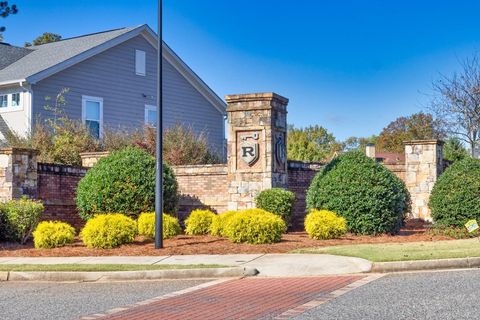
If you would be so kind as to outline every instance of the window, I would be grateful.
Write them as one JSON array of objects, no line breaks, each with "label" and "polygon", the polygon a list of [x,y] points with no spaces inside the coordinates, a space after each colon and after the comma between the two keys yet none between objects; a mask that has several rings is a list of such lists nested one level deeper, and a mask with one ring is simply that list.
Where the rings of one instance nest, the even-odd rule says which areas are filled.
[{"label": "window", "polygon": [[9,104],[13,107],[20,106],[20,93],[15,93],[11,95],[11,104]]},{"label": "window", "polygon": [[136,74],[138,75],[145,76],[146,74],[146,55],[145,51],[137,50],[135,50],[135,66]]},{"label": "window", "polygon": [[0,95],[0,107],[3,108],[8,107],[8,95]]},{"label": "window", "polygon": [[157,123],[157,106],[147,105],[145,107],[145,124],[154,127],[156,127]]},{"label": "window", "polygon": [[86,126],[89,130],[92,136],[98,139],[102,136],[103,112],[103,100],[102,98],[83,96],[82,99],[82,119]]}]

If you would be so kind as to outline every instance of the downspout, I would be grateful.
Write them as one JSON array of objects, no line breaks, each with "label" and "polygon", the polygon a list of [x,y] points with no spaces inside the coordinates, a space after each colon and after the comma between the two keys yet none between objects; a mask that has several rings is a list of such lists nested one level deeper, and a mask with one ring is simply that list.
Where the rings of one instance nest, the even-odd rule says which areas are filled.
[{"label": "downspout", "polygon": [[26,101],[23,101],[24,105],[24,108],[26,116],[26,136],[30,135],[32,132],[33,122],[32,124],[33,118],[32,120],[33,114],[33,92],[30,85],[28,88],[24,86],[24,81],[19,81],[19,85],[21,88],[29,93],[28,98],[29,101],[26,104]]},{"label": "downspout", "polygon": [[227,158],[227,151],[228,147],[227,140],[228,139],[227,134],[225,131],[226,129],[226,122],[228,119],[227,115],[224,115],[223,118],[223,133],[224,137],[222,145],[222,154],[223,160],[225,163],[228,159]]}]

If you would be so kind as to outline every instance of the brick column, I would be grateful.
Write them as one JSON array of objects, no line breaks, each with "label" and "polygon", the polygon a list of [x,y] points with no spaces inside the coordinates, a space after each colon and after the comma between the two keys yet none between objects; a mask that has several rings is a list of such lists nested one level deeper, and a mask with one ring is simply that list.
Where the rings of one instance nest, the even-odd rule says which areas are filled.
[{"label": "brick column", "polygon": [[228,185],[228,210],[234,210],[254,207],[254,198],[260,191],[276,187],[287,187],[286,135],[287,125],[286,119],[288,99],[273,93],[259,93],[255,94],[226,95],[228,120],[228,173],[227,177]]},{"label": "brick column", "polygon": [[412,206],[411,218],[419,218],[424,220],[431,221],[431,214],[428,205],[430,194],[437,179],[443,170],[443,146],[444,142],[439,140],[418,140],[414,141],[408,141],[404,142],[405,146],[405,182],[408,190],[411,196]]},{"label": "brick column", "polygon": [[37,182],[38,178],[37,169],[37,157],[38,151],[32,149],[10,148],[0,149],[0,201],[4,202],[13,199],[17,199],[27,195],[30,198],[38,198],[38,189]]}]

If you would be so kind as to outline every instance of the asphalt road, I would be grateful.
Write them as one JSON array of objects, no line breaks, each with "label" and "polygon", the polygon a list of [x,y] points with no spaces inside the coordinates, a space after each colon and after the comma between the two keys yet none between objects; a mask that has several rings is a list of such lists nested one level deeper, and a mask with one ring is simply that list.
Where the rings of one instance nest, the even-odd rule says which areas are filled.
[{"label": "asphalt road", "polygon": [[450,319],[480,319],[480,270],[469,270],[467,271],[459,271],[437,272],[405,274],[395,274],[389,275],[363,286],[307,312],[295,318],[296,320],[305,319],[320,319],[324,320],[337,319],[347,320],[374,319],[433,319],[437,320]]},{"label": "asphalt road", "polygon": [[123,282],[101,283],[78,283],[0,282],[0,319],[5,320],[22,319],[73,319],[83,316],[134,303],[204,283],[207,280],[164,280],[161,281]]}]

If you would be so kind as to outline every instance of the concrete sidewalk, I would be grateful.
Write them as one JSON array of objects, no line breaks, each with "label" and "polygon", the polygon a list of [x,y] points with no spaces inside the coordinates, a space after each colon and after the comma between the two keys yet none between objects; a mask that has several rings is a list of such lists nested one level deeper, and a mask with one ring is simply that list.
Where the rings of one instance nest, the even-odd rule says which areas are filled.
[{"label": "concrete sidewalk", "polygon": [[184,255],[162,256],[112,256],[90,257],[0,257],[0,264],[143,264],[147,265],[164,264],[186,264],[190,265],[209,264],[215,264],[227,266],[245,267],[254,268],[259,271],[259,276],[308,276],[361,273],[370,272],[372,265],[370,261],[358,258],[318,254],[233,254],[229,255]]}]

